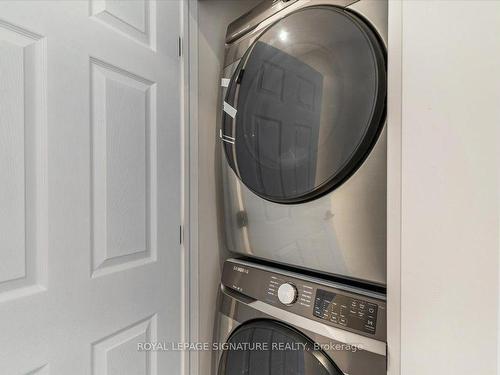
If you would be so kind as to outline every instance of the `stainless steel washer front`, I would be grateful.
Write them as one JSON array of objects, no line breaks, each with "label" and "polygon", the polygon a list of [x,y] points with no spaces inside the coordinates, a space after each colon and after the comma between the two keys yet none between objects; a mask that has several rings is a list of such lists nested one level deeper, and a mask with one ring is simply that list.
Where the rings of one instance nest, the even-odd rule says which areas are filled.
[{"label": "stainless steel washer front", "polygon": [[[299,375],[386,375],[386,320],[384,296],[272,268],[232,259],[225,263],[223,273],[214,341],[221,350],[214,353],[213,375],[238,375],[244,373],[250,375],[272,375],[293,373]],[[297,289],[297,299],[291,304],[284,304],[279,301],[276,290],[287,283],[293,283]],[[338,314],[338,319],[333,320],[334,314]]]}]

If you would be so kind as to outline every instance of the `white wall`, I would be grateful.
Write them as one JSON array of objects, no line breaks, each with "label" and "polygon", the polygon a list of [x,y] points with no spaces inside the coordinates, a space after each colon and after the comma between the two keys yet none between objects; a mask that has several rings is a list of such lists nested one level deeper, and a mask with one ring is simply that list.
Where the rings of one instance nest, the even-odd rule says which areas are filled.
[{"label": "white wall", "polygon": [[[217,292],[220,284],[220,272],[223,259],[226,255],[220,226],[219,203],[220,153],[218,140],[216,134],[218,115],[220,108],[220,81],[223,64],[225,35],[228,24],[259,3],[261,0],[205,0],[198,2],[198,138],[198,252],[199,337],[199,341],[208,342],[212,341],[212,333],[215,317]],[[200,352],[199,361],[200,375],[208,375],[211,364],[211,352]]]},{"label": "white wall", "polygon": [[[394,37],[388,55],[395,70],[390,70],[389,123],[393,136],[390,140],[389,200],[401,198],[400,213],[396,210],[398,203],[390,202],[390,235],[396,236],[400,224],[400,241],[389,241],[389,255],[398,261],[389,265],[389,310],[395,316],[401,314],[400,338],[397,333],[398,323],[390,320],[389,352],[397,355],[401,339],[401,361],[392,361],[391,374],[413,375],[440,374],[497,374],[499,232],[498,187],[500,132],[500,1],[406,1],[399,4],[392,5],[389,25]],[[400,42],[395,34],[401,23]],[[400,275],[401,285],[393,285]],[[395,95],[402,89],[402,96]]]}]

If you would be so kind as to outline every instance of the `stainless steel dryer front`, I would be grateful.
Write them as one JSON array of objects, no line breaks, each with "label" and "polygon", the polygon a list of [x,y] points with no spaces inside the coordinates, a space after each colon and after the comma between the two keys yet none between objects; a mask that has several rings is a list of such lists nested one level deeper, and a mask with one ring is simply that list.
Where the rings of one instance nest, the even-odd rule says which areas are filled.
[{"label": "stainless steel dryer front", "polygon": [[249,256],[381,285],[386,284],[386,133],[385,129],[387,9],[387,1],[349,0],[265,1],[255,9],[230,25],[227,32],[225,66],[223,73],[223,113],[220,135],[223,152],[224,224],[228,250]]},{"label": "stainless steel dryer front", "polygon": [[273,268],[233,259],[226,262],[223,271],[214,343],[219,351],[214,352],[213,375],[272,375],[285,374],[308,375],[385,375],[387,370],[386,361],[386,311],[385,296]]}]

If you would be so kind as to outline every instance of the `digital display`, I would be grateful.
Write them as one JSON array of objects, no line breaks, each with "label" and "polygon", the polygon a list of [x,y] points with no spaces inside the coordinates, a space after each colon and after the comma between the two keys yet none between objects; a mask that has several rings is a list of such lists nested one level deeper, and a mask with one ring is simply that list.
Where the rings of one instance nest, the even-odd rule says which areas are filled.
[{"label": "digital display", "polygon": [[376,330],[376,325],[378,308],[377,304],[367,302],[362,300],[356,299],[326,291],[318,288],[315,297],[313,315],[320,319],[329,321],[332,323],[369,333],[374,334]]}]

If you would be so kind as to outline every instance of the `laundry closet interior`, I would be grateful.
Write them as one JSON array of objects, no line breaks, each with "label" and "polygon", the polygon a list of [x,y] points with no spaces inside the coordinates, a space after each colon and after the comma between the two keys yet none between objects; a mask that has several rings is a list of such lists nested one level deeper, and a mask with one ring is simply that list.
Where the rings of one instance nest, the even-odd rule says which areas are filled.
[{"label": "laundry closet interior", "polygon": [[495,375],[500,373],[500,0],[0,0],[0,375]]},{"label": "laundry closet interior", "polygon": [[[253,335],[272,344],[279,337],[307,345],[324,342],[359,344],[367,355],[323,350],[301,360],[320,374],[406,374],[447,371],[446,361],[455,361],[466,368],[455,347],[457,336],[448,332],[467,316],[466,303],[452,292],[458,288],[476,304],[488,293],[473,286],[480,276],[492,281],[499,275],[492,265],[470,267],[474,255],[453,251],[474,244],[478,237],[470,231],[493,231],[482,238],[481,256],[497,260],[493,224],[484,218],[472,223],[459,240],[455,235],[460,221],[453,213],[476,188],[455,169],[439,170],[428,166],[444,164],[451,153],[460,154],[462,145],[453,138],[442,142],[447,151],[440,147],[434,131],[472,133],[456,104],[468,97],[452,98],[446,87],[431,82],[448,82],[454,76],[444,68],[453,62],[458,71],[469,71],[469,56],[463,59],[459,47],[464,35],[442,33],[450,27],[461,25],[472,5],[462,1],[451,13],[443,3],[408,1],[267,1],[189,1],[189,40],[183,43],[189,50],[189,97],[185,110],[190,122],[187,153],[190,169],[185,190],[189,196],[189,307],[190,337],[200,341],[245,342]],[[277,358],[199,352],[189,354],[190,369],[200,374],[259,371],[260,366],[294,372]],[[487,335],[489,324],[481,320],[473,327],[460,327],[468,337],[490,337],[479,345],[487,354],[474,350],[486,375],[495,366],[490,345],[495,345],[497,335]],[[439,178],[461,184],[462,190],[450,195],[441,190]],[[427,126],[453,107],[454,124],[444,121],[432,128]],[[488,73],[482,71],[478,80],[464,80],[468,89],[481,88]],[[424,333],[438,330],[447,351],[435,341],[427,342]],[[442,353],[433,366],[418,361],[418,357]],[[486,202],[474,193],[469,203],[480,210]],[[429,97],[434,89],[437,108],[419,98]],[[464,306],[449,316],[447,305]],[[469,32],[478,37],[479,31],[470,25]],[[479,27],[482,22],[477,18],[470,22]],[[478,48],[485,48],[487,41],[481,40]],[[425,28],[416,19],[427,19]],[[465,166],[469,174],[480,173]]]}]

